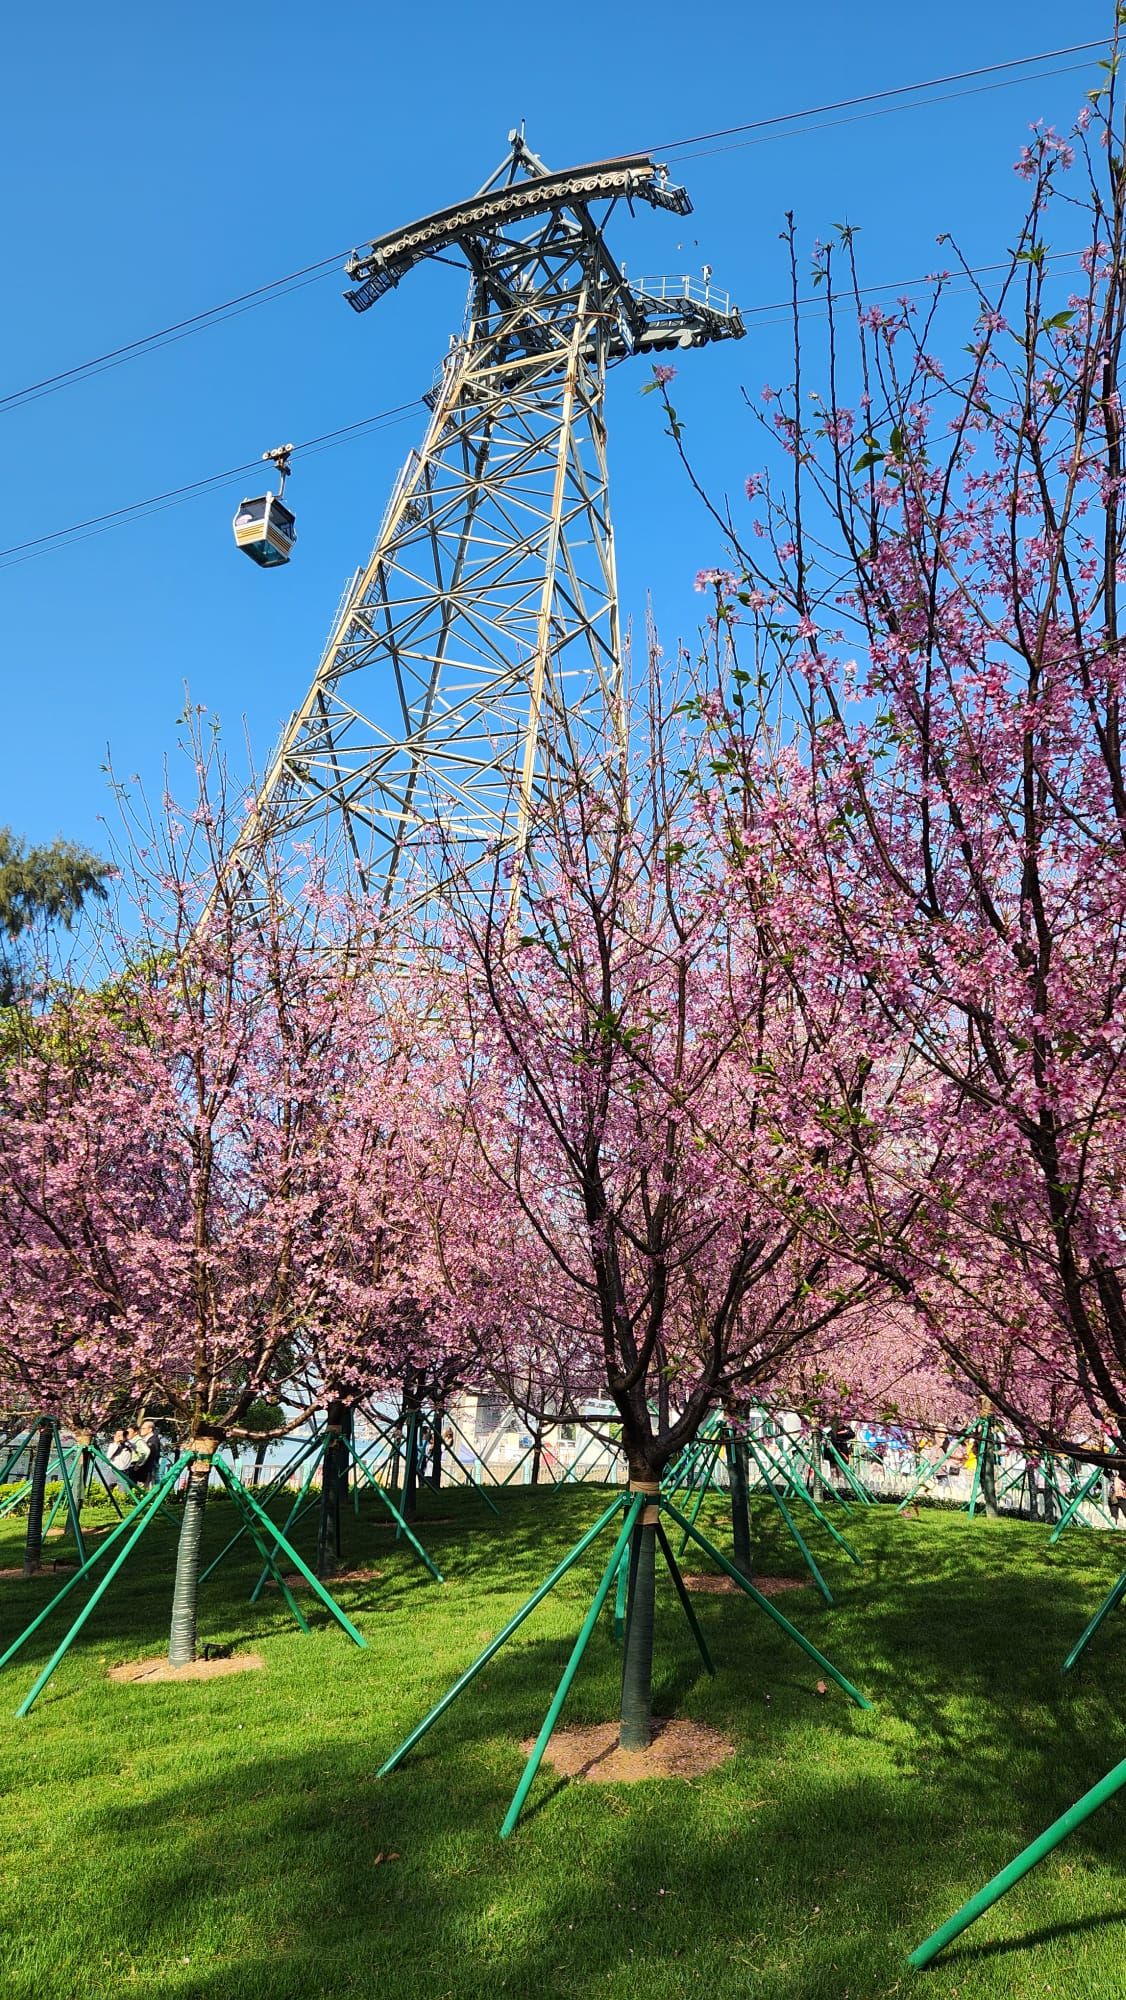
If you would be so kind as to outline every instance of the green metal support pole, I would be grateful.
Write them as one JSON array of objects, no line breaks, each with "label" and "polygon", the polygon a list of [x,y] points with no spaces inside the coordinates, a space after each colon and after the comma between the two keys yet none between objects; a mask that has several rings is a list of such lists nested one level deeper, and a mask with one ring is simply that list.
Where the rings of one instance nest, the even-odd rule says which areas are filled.
[{"label": "green metal support pole", "polygon": [[[872,1704],[809,1640],[778,1611],[776,1607],[743,1576],[734,1565],[695,1528],[690,1528],[691,1536],[757,1605],[856,1703],[861,1708],[870,1709]],[[670,1501],[662,1500],[662,1506],[682,1527],[690,1525]]]},{"label": "green metal support pole", "polygon": [[515,1828],[551,1736],[622,1558],[628,1549],[631,1534],[640,1513],[652,1496],[638,1492],[628,1504],[625,1520],[585,1618],[500,1830],[500,1839],[507,1839]]},{"label": "green metal support pole", "polygon": [[701,1627],[668,1538],[662,1525],[658,1523],[656,1531],[657,1541],[671,1576],[687,1620],[708,1673],[714,1677],[715,1667]]},{"label": "green metal support pole", "polygon": [[1123,1760],[1062,1815],[909,1955],[908,1963],[921,1968],[929,1964],[945,1946],[962,1933],[1096,1811],[1126,1786],[1126,1760]]},{"label": "green metal support pole", "polygon": [[[255,1489],[261,1506],[267,1506],[280,1485],[296,1470],[321,1440],[319,1432],[316,1437],[306,1441],[299,1451],[269,1483],[265,1489]],[[199,1580],[201,1586],[249,1530],[248,1521],[244,1522],[202,1573]]]},{"label": "green metal support pole", "polygon": [[784,1521],[824,1600],[832,1608],[835,1602],[831,1591],[812,1553],[801,1534],[782,1496],[776,1489],[768,1470],[759,1453],[755,1439],[747,1432],[747,1443],[769,1495],[782,1515]]},{"label": "green metal support pole", "polygon": [[1082,1504],[1087,1495],[1101,1476],[1101,1470],[1097,1467],[1090,1475],[1087,1481],[1075,1492],[1067,1503],[1049,1539],[1049,1547],[1053,1546]]},{"label": "green metal support pole", "polygon": [[305,1579],[337,1622],[358,1647],[366,1648],[366,1641],[310,1568],[292,1547],[283,1534],[258,1505],[253,1495],[241,1482],[230,1468],[219,1464],[218,1469],[224,1482],[236,1489],[259,1522],[265,1532]]},{"label": "green metal support pole", "polygon": [[[4,1667],[48,1618],[57,1606],[94,1568],[135,1522],[135,1514],[126,1517],[89,1556],[85,1565],[69,1577],[44,1608],[8,1647],[0,1657],[0,1670]],[[175,1477],[187,1462],[186,1458],[179,1462],[175,1470]]]},{"label": "green metal support pole", "polygon": [[440,1700],[386,1760],[375,1775],[381,1778],[394,1771],[421,1739],[489,1662],[605,1529],[624,1504],[622,1496],[616,1496],[596,1522],[586,1532],[529,1598]]},{"label": "green metal support pole", "polygon": [[629,1573],[629,1553],[627,1549],[620,1562],[617,1576],[613,1633],[616,1642],[620,1643],[624,1637]]},{"label": "green metal support pole", "polygon": [[[16,1711],[17,1718],[25,1717],[45,1687],[72,1644],[139,1540],[156,1516],[163,1488],[158,1486],[154,1491],[149,1504],[138,1511],[142,1518],[131,1516],[127,1524],[132,1530],[113,1562]],[[182,1464],[178,1464],[163,1484],[171,1484],[182,1468]],[[33,1625],[21,1638],[17,1645],[35,1629]],[[48,1613],[52,1608],[57,1598],[47,1608]]]},{"label": "green metal support pole", "polygon": [[[308,1491],[324,1453],[325,1440],[323,1432],[316,1438],[316,1444],[307,1473],[283,1523],[283,1533],[287,1533],[298,1521]],[[268,1571],[263,1569],[250,1595],[249,1603],[257,1603],[268,1579]]]},{"label": "green metal support pole", "polygon": [[[847,1516],[851,1516],[852,1510],[842,1496],[834,1492],[832,1488],[826,1485],[823,1475],[819,1474],[814,1457],[805,1451],[804,1447],[798,1439],[788,1439],[789,1448],[810,1471],[815,1478],[820,1476],[824,1491],[829,1492]],[[809,1494],[802,1483],[802,1490]]]},{"label": "green metal support pole", "polygon": [[968,1438],[973,1425],[955,1438],[954,1442],[938,1461],[926,1464],[918,1478],[905,1497],[899,1504],[896,1511],[901,1512],[908,1506],[922,1486],[936,1477],[938,1472],[952,1459]]},{"label": "green metal support pole", "polygon": [[1126,1572],[1122,1573],[1097,1610],[1064,1661],[1060,1672],[1067,1674],[1074,1665],[1107,1616],[1113,1611],[1126,1595]]},{"label": "green metal support pole", "polygon": [[[712,1476],[717,1458],[722,1447],[719,1440],[710,1443],[707,1461],[699,1483],[699,1488],[689,1521],[694,1525],[702,1506],[703,1502],[711,1488]],[[686,1534],[682,1539],[680,1554],[683,1555],[688,1539]],[[692,1488],[688,1491],[690,1497]]]},{"label": "green metal support pole", "polygon": [[[57,1422],[53,1422],[52,1427],[54,1431],[62,1482],[71,1530],[78,1551],[80,1567],[85,1563],[87,1552],[81,1528],[79,1513],[70,1477],[71,1468],[67,1462],[67,1456],[62,1445]],[[81,1450],[77,1446],[73,1455],[73,1463],[80,1464]]]},{"label": "green metal support pole", "polygon": [[353,1451],[353,1458],[383,1504],[397,1522],[396,1540],[401,1529],[426,1567],[438,1583],[444,1583],[444,1578],[388,1494],[363,1462]]},{"label": "green metal support pole", "polygon": [[823,1511],[805,1487],[803,1482],[790,1474],[794,1497],[801,1500],[809,1509],[831,1537],[844,1551],[852,1562],[858,1566],[862,1566],[862,1559],[852,1546]]},{"label": "green metal support pole", "polygon": [[5,1483],[16,1466],[27,1451],[30,1443],[32,1434],[28,1433],[21,1440],[15,1448],[11,1450],[0,1474],[0,1484]]},{"label": "green metal support pole", "polygon": [[8,1499],[0,1508],[0,1518],[16,1508],[27,1497],[31,1487],[31,1481],[24,1481],[15,1494],[11,1495]]},{"label": "green metal support pole", "polygon": [[847,1462],[833,1444],[831,1438],[826,1435],[824,1443],[830,1456],[844,1475],[862,1505],[870,1507],[875,1504],[873,1498],[855,1475]]},{"label": "green metal support pole", "polygon": [[[496,1517],[500,1519],[500,1511],[496,1504],[486,1492],[483,1479],[476,1479],[470,1467],[463,1467],[467,1482],[479,1493]],[[471,1454],[475,1461],[478,1456],[475,1447],[454,1418],[450,1417],[449,1423]],[[462,1464],[455,1454],[455,1463]]]},{"label": "green metal support pole", "polygon": [[[244,1506],[238,1493],[228,1483],[228,1490],[237,1510],[245,1516],[246,1530],[250,1535],[262,1558],[282,1593],[285,1601],[295,1620],[304,1633],[309,1634],[311,1629],[253,1518]],[[214,1460],[215,1468],[223,1482],[227,1484],[224,1467],[221,1461]]]}]

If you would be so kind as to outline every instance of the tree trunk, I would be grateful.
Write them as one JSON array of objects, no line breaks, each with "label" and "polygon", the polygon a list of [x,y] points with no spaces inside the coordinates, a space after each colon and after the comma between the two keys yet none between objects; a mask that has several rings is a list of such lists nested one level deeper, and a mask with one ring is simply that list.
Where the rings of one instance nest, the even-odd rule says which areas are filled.
[{"label": "tree trunk", "polygon": [[442,1435],[442,1413],[436,1409],[433,1419],[431,1462],[429,1483],[436,1490],[440,1490],[441,1485],[443,1440]]},{"label": "tree trunk", "polygon": [[820,1505],[826,1500],[825,1481],[823,1475],[823,1450],[820,1430],[813,1425],[810,1435],[810,1455],[812,1463],[811,1482],[811,1492],[813,1500]]},{"label": "tree trunk", "polygon": [[534,1434],[530,1481],[532,1485],[538,1485],[541,1466],[543,1437],[542,1430],[537,1430]]},{"label": "tree trunk", "polygon": [[733,1540],[733,1557],[735,1565],[749,1582],[753,1580],[748,1487],[748,1452],[745,1439],[738,1435],[728,1435],[726,1451],[729,1476]]},{"label": "tree trunk", "polygon": [[984,1512],[987,1518],[996,1519],[999,1515],[996,1482],[996,1449],[992,1422],[987,1422],[983,1429],[981,1445],[981,1466],[980,1489]]},{"label": "tree trunk", "polygon": [[192,1461],[185,1498],[177,1550],[168,1659],[172,1667],[190,1665],[196,1659],[199,1580],[204,1520],[212,1458],[217,1440],[196,1439],[192,1447],[196,1454]]},{"label": "tree trunk", "polygon": [[652,1504],[645,1504],[632,1533],[622,1680],[619,1743],[624,1750],[647,1749],[652,1738],[652,1684],[655,1588],[656,1525],[659,1512],[654,1488]]},{"label": "tree trunk", "polygon": [[418,1461],[417,1444],[419,1413],[413,1410],[408,1419],[405,1444],[405,1460],[401,1507],[404,1520],[411,1522],[416,1518],[417,1508]]},{"label": "tree trunk", "polygon": [[269,1439],[255,1446],[252,1474],[252,1485],[255,1490],[260,1486],[262,1469],[269,1444]]},{"label": "tree trunk", "polygon": [[75,1436],[78,1449],[71,1477],[76,1512],[80,1517],[85,1502],[87,1498],[92,1475],[92,1456],[91,1452],[92,1434],[88,1431],[76,1431]]},{"label": "tree trunk", "polygon": [[321,1581],[336,1573],[342,1551],[342,1513],[347,1494],[349,1455],[345,1440],[349,1411],[338,1400],[328,1404],[326,1415],[326,1441],[322,1458],[316,1572]]},{"label": "tree trunk", "polygon": [[31,1488],[29,1497],[23,1565],[23,1576],[29,1577],[37,1573],[41,1565],[42,1555],[44,1511],[48,1467],[52,1448],[53,1436],[49,1424],[42,1424],[38,1430],[31,1468]]}]

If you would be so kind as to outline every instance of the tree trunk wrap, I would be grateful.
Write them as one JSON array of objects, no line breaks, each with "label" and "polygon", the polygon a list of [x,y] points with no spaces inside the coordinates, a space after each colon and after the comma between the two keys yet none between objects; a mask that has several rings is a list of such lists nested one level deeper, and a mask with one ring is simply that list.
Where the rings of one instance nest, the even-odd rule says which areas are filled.
[{"label": "tree trunk wrap", "polygon": [[823,1471],[823,1457],[821,1436],[815,1425],[811,1431],[811,1454],[812,1464],[811,1485],[812,1497],[817,1504],[822,1504],[826,1498],[825,1481]]},{"label": "tree trunk wrap", "polygon": [[407,1422],[402,1497],[400,1510],[405,1521],[413,1522],[417,1513],[418,1458],[417,1445],[419,1416],[417,1412],[412,1412]]},{"label": "tree trunk wrap", "polygon": [[168,1659],[172,1667],[190,1665],[197,1657],[198,1597],[203,1527],[212,1459],[218,1440],[198,1437],[190,1445],[195,1454],[190,1469],[177,1550]]},{"label": "tree trunk wrap", "polygon": [[985,1432],[981,1448],[981,1470],[980,1487],[984,1512],[988,1518],[997,1519],[999,1514],[996,1484],[996,1448],[991,1424]]},{"label": "tree trunk wrap", "polygon": [[753,1581],[748,1488],[748,1453],[745,1439],[736,1436],[728,1439],[727,1454],[730,1484],[733,1543],[733,1558],[736,1566],[748,1581]]},{"label": "tree trunk wrap", "polygon": [[72,1482],[76,1511],[80,1515],[89,1490],[92,1473],[91,1449],[92,1441],[92,1433],[87,1430],[76,1430],[74,1435],[79,1450],[72,1476]]},{"label": "tree trunk wrap", "polygon": [[632,1481],[630,1492],[642,1491],[652,1496],[652,1503],[643,1507],[631,1537],[629,1587],[624,1644],[619,1744],[627,1750],[648,1749],[652,1735],[652,1676],[655,1598],[655,1565],[658,1483]]},{"label": "tree trunk wrap", "polygon": [[29,1498],[23,1565],[23,1574],[27,1577],[34,1575],[40,1567],[42,1554],[44,1510],[47,1475],[53,1440],[53,1435],[49,1424],[42,1424],[37,1433],[35,1449],[31,1470],[31,1486]]},{"label": "tree trunk wrap", "polygon": [[341,1553],[341,1492],[347,1481],[348,1453],[343,1441],[343,1425],[331,1420],[326,1427],[326,1442],[322,1459],[316,1572],[321,1581],[335,1573]]}]

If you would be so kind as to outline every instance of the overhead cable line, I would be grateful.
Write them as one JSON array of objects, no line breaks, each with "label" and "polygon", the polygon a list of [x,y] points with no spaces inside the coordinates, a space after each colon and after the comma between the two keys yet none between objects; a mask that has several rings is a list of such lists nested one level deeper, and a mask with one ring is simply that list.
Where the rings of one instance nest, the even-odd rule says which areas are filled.
[{"label": "overhead cable line", "polygon": [[[0,415],[185,338],[316,282],[338,268],[349,253],[347,248],[289,274],[0,397]],[[911,99],[919,93],[1012,70],[1025,70],[1062,57],[1089,53],[1108,46],[1104,38],[1080,43],[800,109],[663,142],[644,149],[654,156],[756,132],[764,138],[789,136],[785,129],[829,113],[856,111],[866,106],[885,104],[888,110],[924,108],[927,102],[943,102],[949,99],[933,99],[888,106],[888,99]],[[1045,72],[1052,76],[1071,73],[1070,69]],[[761,143],[762,139],[742,140],[742,144]],[[1017,83],[1026,79],[1014,76],[1008,82]],[[1005,82],[985,88],[1009,87]],[[886,115],[871,111],[868,116]]]},{"label": "overhead cable line", "polygon": [[645,149],[651,154],[670,152],[688,146],[822,115],[828,112],[849,110],[953,83],[964,82],[1016,68],[1024,68],[1073,54],[1088,53],[1107,46],[1105,37],[1022,57],[1009,59],[900,86],[886,88],[845,99],[832,101],[798,111],[782,113],[677,139],[667,140]]},{"label": "overhead cable line", "polygon": [[[253,460],[16,545],[0,549],[0,568],[7,568],[79,541],[184,501],[260,468],[261,460]],[[857,297],[871,297],[890,293],[896,295],[941,283],[947,291],[962,287],[969,280],[1009,269],[1009,263],[1002,261],[878,284],[828,293],[814,293],[794,299],[781,299],[741,309],[745,319],[772,326],[789,320],[796,304],[798,310],[819,309]],[[309,455],[335,447],[358,435],[400,422],[420,406],[414,399],[295,445],[292,450]],[[1078,260],[1080,250],[1046,252],[1045,263]]]},{"label": "overhead cable line", "polygon": [[[233,479],[262,470],[259,458],[81,521],[64,528],[0,550],[0,568],[6,568],[69,544],[129,523],[218,487]],[[310,456],[334,447],[358,435],[402,421],[419,407],[416,398],[340,428],[303,441],[292,448]]]}]

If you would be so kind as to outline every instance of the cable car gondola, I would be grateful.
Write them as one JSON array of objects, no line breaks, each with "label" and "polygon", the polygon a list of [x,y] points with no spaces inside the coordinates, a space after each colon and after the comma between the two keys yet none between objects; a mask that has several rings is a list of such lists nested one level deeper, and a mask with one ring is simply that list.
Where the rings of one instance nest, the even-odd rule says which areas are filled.
[{"label": "cable car gondola", "polygon": [[293,448],[291,444],[264,452],[263,458],[275,464],[280,476],[279,491],[243,500],[233,520],[233,529],[236,545],[260,566],[269,567],[289,562],[296,539],[295,516],[283,499]]}]

